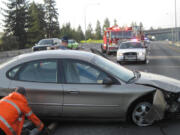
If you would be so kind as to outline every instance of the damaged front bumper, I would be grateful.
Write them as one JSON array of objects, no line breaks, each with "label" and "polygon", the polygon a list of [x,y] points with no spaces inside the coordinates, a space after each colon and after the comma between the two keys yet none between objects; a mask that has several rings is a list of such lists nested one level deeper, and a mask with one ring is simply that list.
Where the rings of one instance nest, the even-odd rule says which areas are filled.
[{"label": "damaged front bumper", "polygon": [[145,119],[147,121],[151,123],[158,120],[162,120],[164,117],[165,112],[167,108],[167,106],[168,106],[164,96],[163,92],[159,90],[158,89],[155,93],[153,100],[153,103],[151,108],[149,112],[146,114]]},{"label": "damaged front bumper", "polygon": [[153,123],[154,121],[158,121],[163,119],[163,118],[167,116],[168,112],[170,114],[174,114],[180,112],[180,107],[179,96],[178,98],[177,94],[171,93],[167,93],[163,91],[159,90],[156,90],[156,91],[153,98],[153,102],[152,106],[150,110],[146,115],[144,118],[147,122],[149,122]]}]

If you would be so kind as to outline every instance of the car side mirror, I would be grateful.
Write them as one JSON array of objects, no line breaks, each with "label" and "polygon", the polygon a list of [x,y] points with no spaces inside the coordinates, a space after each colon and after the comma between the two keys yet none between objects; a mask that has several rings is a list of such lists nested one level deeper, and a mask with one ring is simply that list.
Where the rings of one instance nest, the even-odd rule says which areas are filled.
[{"label": "car side mirror", "polygon": [[108,85],[112,85],[114,83],[112,79],[109,77],[105,77],[103,81],[103,84]]}]

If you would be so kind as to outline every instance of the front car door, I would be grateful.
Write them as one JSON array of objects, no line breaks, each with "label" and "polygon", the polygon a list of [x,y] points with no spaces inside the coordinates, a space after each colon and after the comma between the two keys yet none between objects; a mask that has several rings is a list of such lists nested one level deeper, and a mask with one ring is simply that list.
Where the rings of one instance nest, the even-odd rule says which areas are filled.
[{"label": "front car door", "polygon": [[[120,103],[121,100],[118,92],[121,90],[120,85],[120,83],[116,81],[110,76],[105,72],[101,71],[100,69],[89,63],[83,61],[75,60],[71,60],[65,59],[67,60],[63,60],[63,66],[65,79],[65,83],[63,84],[64,90],[64,99],[63,112],[63,116],[80,117],[120,117],[122,112],[121,108],[123,108]],[[114,84],[109,86],[103,84],[103,79],[108,76],[115,82]],[[122,86],[122,90],[124,89]]]},{"label": "front car door", "polygon": [[[58,84],[58,77],[57,77],[59,73],[58,70],[58,61],[49,59],[47,60],[39,60],[26,63],[18,66],[10,70],[8,74],[9,78],[14,78],[11,83],[10,85],[10,89],[15,88],[20,86],[25,88],[27,91],[27,97],[29,105],[30,105],[35,113],[40,115],[41,116],[60,116],[62,113],[63,93],[63,89],[61,84]],[[14,72],[15,73],[17,74],[15,76]]]}]

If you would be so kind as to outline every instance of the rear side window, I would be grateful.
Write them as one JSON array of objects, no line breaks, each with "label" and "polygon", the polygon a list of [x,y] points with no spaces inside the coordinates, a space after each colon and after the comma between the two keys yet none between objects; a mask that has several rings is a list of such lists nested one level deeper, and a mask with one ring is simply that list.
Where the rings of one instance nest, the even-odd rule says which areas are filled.
[{"label": "rear side window", "polygon": [[21,66],[18,66],[14,68],[9,71],[8,74],[7,74],[10,79],[14,79],[18,71],[20,70]]},{"label": "rear side window", "polygon": [[65,60],[63,65],[64,69],[65,79],[66,77],[66,83],[75,84],[101,84],[103,83],[103,79],[108,76],[107,75],[107,74],[103,72],[91,65],[87,63],[82,62],[74,60]]},{"label": "rear side window", "polygon": [[44,61],[39,61],[31,62],[27,63],[18,74],[17,79],[17,80],[24,81],[36,82],[49,83],[56,83],[57,81],[57,61],[55,60],[42,60]]}]

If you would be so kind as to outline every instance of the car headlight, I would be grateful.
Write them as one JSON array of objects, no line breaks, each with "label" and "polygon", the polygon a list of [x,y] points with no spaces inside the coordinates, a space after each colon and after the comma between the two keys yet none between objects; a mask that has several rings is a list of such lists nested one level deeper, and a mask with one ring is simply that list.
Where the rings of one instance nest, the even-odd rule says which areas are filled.
[{"label": "car headlight", "polygon": [[51,47],[47,47],[47,50],[51,50]]},{"label": "car headlight", "polygon": [[140,55],[138,56],[144,56],[146,54],[142,52],[137,53]]},{"label": "car headlight", "polygon": [[123,56],[123,53],[119,52],[117,52],[118,57],[119,56]]}]

